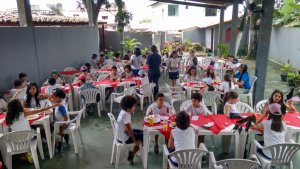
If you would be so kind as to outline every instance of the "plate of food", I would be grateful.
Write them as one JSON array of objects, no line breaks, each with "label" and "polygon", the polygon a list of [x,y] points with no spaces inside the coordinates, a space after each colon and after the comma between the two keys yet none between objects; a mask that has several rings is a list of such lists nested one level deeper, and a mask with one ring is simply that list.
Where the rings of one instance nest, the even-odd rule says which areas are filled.
[{"label": "plate of food", "polygon": [[204,129],[205,128],[209,128],[213,126],[214,124],[214,122],[210,122],[203,124]]},{"label": "plate of food", "polygon": [[[160,121],[160,117],[159,116],[155,116],[153,117],[154,119],[153,123],[159,123]],[[150,116],[148,116],[144,118],[144,121],[148,123],[149,123]]]},{"label": "plate of food", "polygon": [[171,122],[169,125],[169,127],[174,128],[176,128],[176,122]]},{"label": "plate of food", "polygon": [[28,121],[29,120],[33,120],[36,119],[40,117],[38,114],[34,114],[26,117]]},{"label": "plate of food", "polygon": [[160,119],[164,121],[168,120],[169,118],[169,116],[160,116]]}]

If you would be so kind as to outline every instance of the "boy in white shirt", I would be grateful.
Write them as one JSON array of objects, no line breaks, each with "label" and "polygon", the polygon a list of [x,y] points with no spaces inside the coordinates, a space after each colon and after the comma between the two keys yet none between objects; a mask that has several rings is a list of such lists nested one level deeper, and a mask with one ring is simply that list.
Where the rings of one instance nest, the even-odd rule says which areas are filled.
[{"label": "boy in white shirt", "polygon": [[191,104],[185,108],[185,112],[186,112],[190,115],[198,115],[202,114],[203,115],[207,115],[209,114],[209,110],[208,109],[202,101],[202,95],[199,93],[193,93],[191,97],[192,101],[192,104]]},{"label": "boy in white shirt", "polygon": [[133,149],[129,151],[128,157],[127,159],[132,165],[133,163],[133,159],[135,155],[139,150],[139,146],[143,141],[143,131],[138,129],[132,129],[131,116],[132,112],[133,114],[135,110],[136,101],[137,102],[135,98],[131,96],[124,96],[121,101],[121,105],[122,109],[117,119],[117,123],[116,127],[117,135],[116,137],[117,141],[121,142],[125,142],[127,144],[135,143]]}]

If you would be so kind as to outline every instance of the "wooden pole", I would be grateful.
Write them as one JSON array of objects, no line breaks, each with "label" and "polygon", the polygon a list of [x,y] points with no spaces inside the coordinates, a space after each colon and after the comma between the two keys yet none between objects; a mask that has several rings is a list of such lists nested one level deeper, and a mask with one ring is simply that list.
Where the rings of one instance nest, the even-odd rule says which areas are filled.
[{"label": "wooden pole", "polygon": [[33,26],[31,11],[30,0],[17,0],[17,4],[19,19],[19,23],[20,27],[28,27]]},{"label": "wooden pole", "polygon": [[[220,18],[219,29],[219,33],[218,44],[223,44],[224,42],[224,9],[221,9],[220,12]],[[221,52],[222,52],[220,48],[218,48],[218,54],[219,58],[221,56]]]},{"label": "wooden pole", "polygon": [[236,46],[237,32],[238,16],[238,10],[239,2],[238,0],[234,0],[233,6],[232,17],[231,36],[230,34],[230,55],[234,55],[235,57]]},{"label": "wooden pole", "polygon": [[260,27],[260,31],[259,35],[257,52],[256,61],[255,74],[258,78],[254,88],[254,103],[256,103],[259,101],[264,99],[265,85],[266,79],[266,75],[268,59],[269,52],[270,40],[272,28],[272,22],[274,6],[275,1],[273,0],[264,0],[262,5],[263,9],[262,19],[261,20]]}]

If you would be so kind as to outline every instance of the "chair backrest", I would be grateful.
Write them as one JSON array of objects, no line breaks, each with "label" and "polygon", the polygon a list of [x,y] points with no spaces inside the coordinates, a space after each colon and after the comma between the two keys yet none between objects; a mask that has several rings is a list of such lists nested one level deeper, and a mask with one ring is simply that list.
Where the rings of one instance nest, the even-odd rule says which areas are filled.
[{"label": "chair backrest", "polygon": [[131,86],[133,87],[130,87],[125,90],[124,89],[124,94],[127,95],[133,95],[135,91],[136,87],[135,89],[135,86]]},{"label": "chair backrest", "polygon": [[142,85],[145,84],[149,83],[149,79],[148,76],[144,76],[146,77],[141,78],[141,83]]},{"label": "chair backrest", "polygon": [[71,67],[67,67],[62,71],[72,71],[77,70],[75,68]]},{"label": "chair backrest", "polygon": [[82,115],[86,110],[86,106],[84,106],[79,112],[73,120],[75,120],[76,126],[77,128],[80,127],[81,119]]},{"label": "chair backrest", "polygon": [[266,104],[268,101],[269,100],[262,100],[258,102],[255,107],[255,112],[257,112],[261,113],[261,112],[264,108]]},{"label": "chair backrest", "polygon": [[12,152],[16,153],[20,153],[27,152],[29,149],[30,151],[30,146],[31,140],[35,137],[33,136],[37,136],[37,133],[34,131],[17,131],[15,132],[11,132],[2,136],[1,139],[6,147],[10,147]]},{"label": "chair backrest", "polygon": [[[103,68],[105,68],[106,65],[109,65],[111,67],[113,64],[113,60],[111,59],[106,59],[104,63],[106,64],[101,68],[105,67]],[[106,66],[106,68],[107,68],[107,67]]]},{"label": "chair backrest", "polygon": [[254,111],[248,104],[241,102],[237,102],[239,103],[236,103],[238,111],[240,112],[238,113],[247,113],[254,112]]},{"label": "chair backrest", "polygon": [[223,168],[224,169],[256,169],[262,166],[261,165],[261,164],[255,161],[244,159],[225,159],[227,160],[222,160],[215,163],[219,166],[221,165]]},{"label": "chair backrest", "polygon": [[92,103],[96,103],[96,98],[99,93],[100,96],[100,92],[99,89],[95,89],[92,88],[88,89],[87,89],[80,91],[80,97],[81,95],[84,99],[85,103],[89,104]]},{"label": "chair backrest", "polygon": [[221,93],[217,91],[206,91],[202,93],[203,99],[205,103],[206,106],[214,106],[216,104],[216,100],[217,98],[221,98]]},{"label": "chair backrest", "polygon": [[66,83],[71,85],[74,81],[75,77],[74,75],[61,75],[61,76],[66,82]]},{"label": "chair backrest", "polygon": [[251,87],[249,93],[253,93],[254,85],[257,79],[257,77],[255,76],[250,76],[250,81]]},{"label": "chair backrest", "polygon": [[109,76],[104,74],[103,75],[99,75],[97,79],[98,82],[107,78]]},{"label": "chair backrest", "polygon": [[154,88],[152,83],[147,83],[149,84],[143,84],[141,87],[141,89],[143,90],[143,94],[146,98],[146,96],[150,96],[153,95],[153,88]]},{"label": "chair backrest", "polygon": [[300,144],[294,143],[285,143],[281,144],[277,144],[263,148],[261,149],[265,150],[269,150],[271,153],[272,158],[271,161],[271,165],[282,166],[289,166],[290,164],[290,162],[295,154],[300,148]]},{"label": "chair backrest", "polygon": [[[118,124],[113,114],[111,113],[107,113],[107,114],[109,117],[113,131],[114,139],[118,138],[117,137],[117,132],[120,132],[116,130],[118,129],[117,128]],[[122,138],[123,139],[118,141],[122,141],[122,144],[125,144],[125,140]],[[120,134],[121,138],[123,135],[124,134]]]},{"label": "chair backrest", "polygon": [[192,105],[192,100],[187,100],[183,102],[180,107],[180,111],[184,111],[186,107],[190,105],[191,103]]},{"label": "chair backrest", "polygon": [[184,150],[180,150],[170,153],[170,155],[168,155],[172,158],[173,156],[176,160],[178,164],[178,169],[196,169],[201,168],[202,158],[204,155],[208,153],[209,152],[205,150],[195,149],[188,149]]}]

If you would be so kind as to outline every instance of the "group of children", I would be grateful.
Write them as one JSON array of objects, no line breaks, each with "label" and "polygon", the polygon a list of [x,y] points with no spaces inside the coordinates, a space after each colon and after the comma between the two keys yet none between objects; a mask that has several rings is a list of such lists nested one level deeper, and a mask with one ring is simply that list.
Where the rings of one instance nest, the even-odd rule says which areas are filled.
[{"label": "group of children", "polygon": [[[169,104],[165,102],[164,96],[162,93],[158,93],[156,102],[150,105],[147,111],[147,115],[172,115],[177,114],[175,119],[177,127],[171,131],[171,136],[169,140],[165,140],[170,151],[174,151],[186,149],[196,148],[195,141],[195,131],[190,125],[190,115],[209,115],[210,112],[203,102],[201,94],[197,93],[192,94],[191,98],[193,102],[182,111],[176,114]],[[268,146],[285,142],[286,124],[281,120],[286,111],[293,112],[297,112],[291,101],[284,102],[283,97],[283,93],[279,90],[275,90],[270,97],[261,113],[263,114],[253,127],[260,130],[264,129],[264,146]],[[140,148],[139,147],[143,141],[142,130],[132,129],[131,116],[135,109],[136,101],[134,97],[130,96],[125,96],[121,102],[122,109],[117,120],[118,132],[117,140],[122,141],[121,139],[127,143],[134,143],[135,145],[133,149],[129,151],[128,157],[128,161],[133,162],[133,157]],[[229,91],[225,93],[224,100],[224,114],[229,117],[237,117],[236,115],[244,112],[240,112],[237,108],[237,102],[239,102],[238,95],[235,91]],[[155,138],[154,152],[158,154],[158,134]],[[259,151],[268,158],[270,158],[270,152],[266,151]],[[175,159],[169,158],[169,159],[175,166],[178,165]],[[204,142],[204,137],[200,137],[198,142]],[[265,116],[268,116],[268,120],[262,121]]]}]

